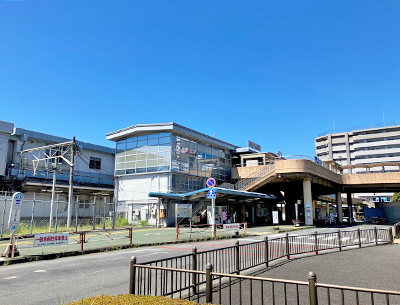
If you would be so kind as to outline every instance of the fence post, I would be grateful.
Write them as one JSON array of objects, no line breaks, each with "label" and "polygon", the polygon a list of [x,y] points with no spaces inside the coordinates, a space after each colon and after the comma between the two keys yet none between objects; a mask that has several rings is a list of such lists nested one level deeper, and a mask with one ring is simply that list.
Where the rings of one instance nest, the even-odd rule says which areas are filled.
[{"label": "fence post", "polygon": [[80,237],[81,251],[83,251],[83,247],[85,239],[85,232],[83,231],[81,232],[80,233]]},{"label": "fence post", "polygon": [[374,229],[375,241],[376,245],[378,245],[378,235],[377,237],[378,233],[377,235],[377,229],[375,225]]},{"label": "fence post", "polygon": [[[197,249],[198,248],[194,247],[192,249],[192,270],[196,271],[197,269]],[[198,274],[194,273],[192,274],[193,292],[195,295],[196,293],[196,287],[197,283],[196,279],[197,279],[196,275]]]},{"label": "fence post", "polygon": [[6,211],[7,197],[7,192],[6,190],[4,197],[4,205],[2,214],[2,218],[1,233],[0,237],[3,238],[4,226],[5,215]]},{"label": "fence post", "polygon": [[32,206],[31,221],[31,229],[30,233],[32,234],[33,230],[33,226],[34,212],[35,205],[36,199],[35,201],[36,193],[34,193]]},{"label": "fence post", "polygon": [[235,250],[236,254],[236,273],[239,274],[240,274],[240,255],[239,257],[240,253],[239,243],[238,239],[235,243],[236,251]]},{"label": "fence post", "polygon": [[340,229],[338,229],[338,240],[339,250],[342,251],[341,238]]},{"label": "fence post", "polygon": [[318,236],[317,231],[315,231],[315,247],[316,255],[318,255],[318,240],[317,236],[317,234]]},{"label": "fence post", "polygon": [[176,229],[176,240],[178,240],[179,236],[179,227],[177,224]]},{"label": "fence post", "polygon": [[136,269],[136,257],[134,256],[131,257],[130,272],[130,279],[129,294],[135,294],[135,287]]},{"label": "fence post", "polygon": [[390,238],[389,243],[392,244],[393,244],[394,240],[392,228],[390,226],[389,231],[389,240]]},{"label": "fence post", "polygon": [[212,303],[212,273],[213,265],[210,263],[208,263],[206,267],[206,303]]},{"label": "fence post", "polygon": [[290,260],[290,251],[289,238],[288,231],[286,234],[286,255],[288,260]]},{"label": "fence post", "polygon": [[132,245],[132,228],[128,228],[129,232],[129,244]]},{"label": "fence post", "polygon": [[75,198],[77,198],[75,204],[75,227],[77,233],[78,230],[78,210],[79,206],[78,208],[79,202],[79,195]]},{"label": "fence post", "polygon": [[316,275],[312,270],[308,275],[309,289],[309,293],[310,305],[318,305],[317,291],[316,282]]},{"label": "fence post", "polygon": [[104,197],[104,201],[103,212],[103,230],[105,229],[106,217],[106,203],[107,199],[108,198]]},{"label": "fence post", "polygon": [[57,193],[57,201],[56,212],[55,227],[55,233],[57,233],[58,224],[58,220],[59,206],[59,196]]},{"label": "fence post", "polygon": [[93,230],[95,230],[96,213],[96,196],[94,196],[94,200],[93,213]]},{"label": "fence post", "polygon": [[359,245],[359,248],[361,248],[361,233],[359,227],[357,230],[359,242],[358,241]]},{"label": "fence post", "polygon": [[269,256],[268,242],[268,238],[267,235],[264,239],[264,249],[265,251],[264,256],[266,267],[270,266],[269,265],[269,259],[268,254]]},{"label": "fence post", "polygon": [[213,237],[216,238],[216,233],[217,235],[216,231],[217,229],[217,225],[215,224],[213,224]]}]

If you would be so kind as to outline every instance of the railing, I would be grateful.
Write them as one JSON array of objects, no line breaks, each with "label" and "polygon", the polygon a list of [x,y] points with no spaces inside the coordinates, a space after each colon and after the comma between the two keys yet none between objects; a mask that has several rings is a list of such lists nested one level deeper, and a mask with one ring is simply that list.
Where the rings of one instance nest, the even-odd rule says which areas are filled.
[{"label": "railing", "polygon": [[[136,264],[136,258],[132,256],[130,268],[130,280],[129,293],[133,294],[154,295],[162,295],[166,296],[184,298],[201,303],[213,303],[213,300],[217,300],[216,304],[265,304],[308,304],[312,305],[323,304],[344,304],[355,300],[357,304],[400,304],[400,291],[391,291],[317,283],[317,278],[315,272],[309,272],[307,281],[298,281],[223,273],[214,271],[213,264],[207,264],[205,271],[192,270],[177,268],[162,267]],[[347,293],[354,292],[354,294]]]},{"label": "railing", "polygon": [[241,190],[254,183],[262,179],[274,170],[275,170],[275,164],[269,164],[262,167],[258,170],[254,172],[250,175],[247,177],[242,179],[237,183],[235,185],[235,189],[237,190]]},{"label": "railing", "polygon": [[[198,290],[206,281],[207,264],[212,264],[215,277],[232,279],[231,274],[240,274],[241,271],[262,265],[269,266],[269,263],[275,260],[285,258],[289,259],[294,255],[309,253],[314,253],[318,255],[320,251],[329,250],[341,250],[346,247],[360,247],[367,244],[376,244],[393,243],[392,229],[375,229],[344,231],[340,231],[328,233],[301,235],[291,235],[287,233],[284,237],[273,239],[266,238],[262,241],[240,245],[238,240],[234,246],[199,252],[195,246],[192,250],[193,253],[160,260],[151,261],[140,265],[136,265],[136,258],[133,264],[134,268],[139,268],[141,272],[131,271],[130,291],[146,294],[180,296],[184,294],[189,298],[201,299],[199,294],[195,295]],[[194,295],[189,294],[192,287]]]},{"label": "railing", "polygon": [[[234,223],[239,226],[236,231],[224,231],[224,224],[201,224],[179,225],[176,228],[176,235],[178,240],[180,235],[189,235],[190,240],[192,237],[197,238],[204,237],[204,234],[210,234],[211,237],[214,231],[213,237],[220,236],[230,236],[237,233],[242,232],[246,235],[247,229],[247,223]],[[215,230],[212,230],[214,225]]]}]

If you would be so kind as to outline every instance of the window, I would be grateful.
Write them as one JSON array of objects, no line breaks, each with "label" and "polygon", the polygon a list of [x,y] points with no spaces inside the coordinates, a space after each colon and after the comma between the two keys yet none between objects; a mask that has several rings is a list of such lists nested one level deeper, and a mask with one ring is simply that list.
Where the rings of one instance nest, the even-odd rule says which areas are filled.
[{"label": "window", "polygon": [[90,157],[90,159],[89,168],[92,169],[100,170],[101,168],[101,159],[99,158]]}]

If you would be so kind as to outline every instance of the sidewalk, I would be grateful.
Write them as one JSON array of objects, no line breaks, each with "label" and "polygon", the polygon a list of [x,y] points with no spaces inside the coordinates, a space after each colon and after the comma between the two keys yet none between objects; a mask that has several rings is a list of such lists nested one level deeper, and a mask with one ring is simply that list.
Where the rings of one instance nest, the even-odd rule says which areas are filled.
[{"label": "sidewalk", "polygon": [[[106,251],[136,247],[141,246],[151,246],[155,245],[211,239],[211,231],[204,231],[180,232],[178,242],[176,239],[176,228],[132,228],[132,244],[130,244],[129,232],[127,229],[99,231],[90,231],[85,234],[85,242],[83,245],[83,250],[81,250],[82,245],[79,241],[80,235],[75,233],[70,233],[69,244],[65,245],[34,247],[34,237],[19,239],[17,246],[20,255],[12,259],[10,258],[0,257],[0,266],[10,264],[19,263],[37,260],[43,260]],[[280,233],[295,230],[310,228],[312,227],[295,227],[292,225],[282,225],[278,227],[270,226],[258,226],[247,228],[246,236],[259,236],[276,233]],[[225,232],[217,231],[217,238],[232,238],[236,237],[233,232]],[[2,240],[0,243],[0,253],[4,250],[9,243],[9,240]],[[244,232],[240,231],[238,236],[243,236]]]}]

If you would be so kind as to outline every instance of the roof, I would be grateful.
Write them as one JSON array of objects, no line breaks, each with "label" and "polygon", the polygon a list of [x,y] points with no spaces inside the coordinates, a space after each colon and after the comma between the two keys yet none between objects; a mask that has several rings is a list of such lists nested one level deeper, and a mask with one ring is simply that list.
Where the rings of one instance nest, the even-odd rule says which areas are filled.
[{"label": "roof", "polygon": [[[228,189],[224,188],[214,187],[214,191],[216,195],[217,199],[233,199],[244,200],[249,199],[260,200],[264,199],[274,201],[279,200],[276,196],[260,193],[243,191]],[[155,197],[167,199],[188,200],[205,199],[208,192],[211,188],[206,188],[191,192],[183,194],[163,193],[150,192],[148,197]]]},{"label": "roof", "polygon": [[133,136],[139,134],[143,134],[151,132],[164,132],[173,131],[184,134],[190,138],[199,139],[203,140],[222,147],[227,148],[231,150],[238,148],[238,146],[228,143],[218,139],[188,128],[183,126],[176,123],[171,122],[169,123],[141,124],[134,125],[129,127],[112,132],[106,134],[106,140],[117,141],[122,140]]},{"label": "roof", "polygon": [[[24,129],[20,128],[14,128],[14,130],[13,134],[16,135],[22,136],[22,135],[26,134],[27,137],[40,140],[45,141],[52,143],[62,143],[71,141],[73,139],[69,139],[42,133]],[[98,151],[113,154],[115,154],[115,148],[112,148],[89,143],[87,142],[76,141],[76,143],[81,149],[85,149]]]}]

